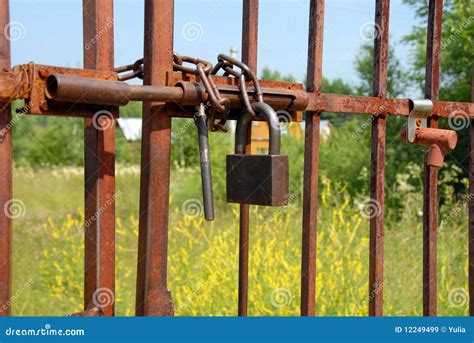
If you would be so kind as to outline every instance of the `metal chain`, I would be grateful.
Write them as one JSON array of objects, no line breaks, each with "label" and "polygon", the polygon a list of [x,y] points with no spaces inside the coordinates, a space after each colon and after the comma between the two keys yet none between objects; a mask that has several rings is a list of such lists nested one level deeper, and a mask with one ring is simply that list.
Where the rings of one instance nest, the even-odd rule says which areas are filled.
[{"label": "metal chain", "polygon": [[[255,102],[263,102],[263,95],[256,75],[250,70],[246,64],[232,57],[222,54],[218,54],[218,62],[214,67],[210,62],[196,58],[173,53],[173,70],[194,75],[196,75],[206,91],[209,99],[210,107],[210,113],[208,117],[208,125],[212,131],[218,131],[227,132],[226,122],[229,111],[230,102],[228,98],[222,97],[212,77],[222,69],[224,76],[233,77],[237,79],[242,98],[246,111],[253,116],[257,116],[251,104],[247,88],[247,82],[252,82],[255,92]],[[136,77],[143,80],[143,57],[132,64],[116,68],[119,80],[124,81],[132,79]],[[216,118],[217,113],[221,113],[222,119],[216,123]],[[186,63],[196,66],[194,67],[184,65],[185,62]],[[234,66],[239,68],[240,72],[234,69]]]},{"label": "metal chain", "polygon": [[126,81],[135,78],[143,79],[143,58],[136,60],[134,64],[131,64],[115,68],[115,70],[114,70],[118,75],[118,80],[121,81]]},{"label": "metal chain", "polygon": [[[182,56],[175,53],[173,55],[173,68],[174,70],[192,74],[197,76],[208,94],[210,105],[210,113],[208,117],[208,127],[210,127],[211,131],[218,131],[227,132],[228,130],[225,125],[227,116],[229,111],[230,102],[228,98],[223,98],[220,94],[210,74],[213,67],[211,63],[203,60],[186,56]],[[217,124],[215,121],[216,113],[220,113],[223,117]],[[183,66],[183,63],[195,64],[195,68]]]},{"label": "metal chain", "polygon": [[[238,79],[239,86],[242,96],[243,101],[247,111],[253,116],[257,116],[251,105],[247,90],[246,82],[250,80],[253,84],[255,91],[256,102],[263,102],[263,95],[260,87],[259,82],[255,74],[249,69],[247,65],[240,61],[232,57],[228,56],[224,54],[218,54],[218,62],[210,73],[215,76],[220,69],[224,69],[224,75],[232,75]],[[233,69],[234,66],[236,66],[242,71],[239,73]]]}]

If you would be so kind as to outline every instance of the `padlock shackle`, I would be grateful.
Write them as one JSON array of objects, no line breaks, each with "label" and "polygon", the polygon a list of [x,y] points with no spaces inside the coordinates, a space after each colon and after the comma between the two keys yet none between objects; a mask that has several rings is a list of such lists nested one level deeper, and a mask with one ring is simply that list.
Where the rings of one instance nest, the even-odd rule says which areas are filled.
[{"label": "padlock shackle", "polygon": [[[268,124],[269,130],[269,155],[280,155],[280,143],[281,139],[279,119],[277,114],[271,106],[262,102],[253,102],[252,107],[256,114],[265,118]],[[239,117],[237,124],[235,136],[235,154],[245,154],[245,149],[247,137],[247,128],[251,123],[253,117],[250,113],[246,112]]]}]

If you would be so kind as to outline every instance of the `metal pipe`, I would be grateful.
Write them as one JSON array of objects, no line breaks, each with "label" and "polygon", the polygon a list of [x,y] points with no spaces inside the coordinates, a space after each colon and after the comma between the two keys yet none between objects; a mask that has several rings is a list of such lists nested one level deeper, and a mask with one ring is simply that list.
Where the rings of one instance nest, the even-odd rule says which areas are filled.
[{"label": "metal pipe", "polygon": [[144,86],[132,85],[119,81],[110,81],[63,75],[51,75],[46,79],[45,94],[48,99],[63,102],[70,102],[101,105],[123,106],[134,100],[145,101],[172,102],[180,102],[183,97],[184,92],[182,88],[178,87],[154,86]]},{"label": "metal pipe", "polygon": [[[123,106],[132,101],[174,102],[186,105],[198,104],[207,100],[204,88],[199,83],[181,82],[174,87],[166,86],[136,85],[130,85],[121,81],[112,81],[57,74],[52,74],[46,79],[45,90],[46,98],[57,101],[100,105]],[[276,89],[268,88],[263,90],[265,102],[276,109],[303,110],[307,107],[308,97],[306,92],[283,89]],[[242,96],[238,86],[230,85],[219,85],[218,89],[222,96],[228,98],[232,107],[240,107]],[[248,93],[253,95],[255,88],[249,88]]]},{"label": "metal pipe", "polygon": [[[124,82],[94,79],[60,74],[52,74],[46,80],[45,93],[46,99],[62,102],[68,102],[110,106],[124,105],[133,100],[138,101],[175,102],[181,105],[196,105],[207,100],[204,88],[198,83],[192,82],[179,82],[173,87],[167,86],[129,85]],[[409,99],[399,99],[342,95],[273,88],[262,88],[264,101],[276,110],[327,112],[362,114],[378,114],[382,112],[387,115],[408,116],[412,110]],[[474,103],[433,101],[433,108],[429,116],[435,114],[439,117],[467,117],[474,118]],[[240,108],[242,99],[238,86],[232,85],[217,85],[222,96],[229,98],[231,108]],[[10,93],[4,91],[0,87],[0,98],[5,97],[9,98]],[[249,86],[248,91],[249,95],[254,96],[254,89]],[[2,78],[0,73],[0,82]]]},{"label": "metal pipe", "polygon": [[204,104],[201,103],[197,114],[195,117],[195,122],[198,129],[199,152],[200,158],[203,199],[204,211],[205,218],[208,222],[214,220],[214,206],[213,201],[212,178],[210,158],[209,147],[209,140],[208,133],[207,118],[205,113]]}]

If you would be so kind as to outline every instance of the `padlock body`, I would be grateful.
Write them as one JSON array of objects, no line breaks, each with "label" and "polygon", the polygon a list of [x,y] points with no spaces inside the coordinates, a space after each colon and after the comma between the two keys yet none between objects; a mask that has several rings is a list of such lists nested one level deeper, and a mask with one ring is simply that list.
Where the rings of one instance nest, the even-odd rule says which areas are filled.
[{"label": "padlock body", "polygon": [[226,164],[227,175],[226,178],[227,201],[233,203],[241,203],[268,206],[280,206],[287,205],[289,188],[288,160],[288,156],[282,155],[247,155],[236,154],[232,155],[227,155]]}]

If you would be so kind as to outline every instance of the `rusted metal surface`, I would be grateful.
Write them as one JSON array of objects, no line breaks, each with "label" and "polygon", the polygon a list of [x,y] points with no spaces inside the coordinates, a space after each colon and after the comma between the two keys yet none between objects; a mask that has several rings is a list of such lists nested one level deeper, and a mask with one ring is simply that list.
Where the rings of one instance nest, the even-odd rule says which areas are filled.
[{"label": "rusted metal surface", "polygon": [[[472,119],[470,123],[469,134],[470,139],[469,144],[469,193],[468,197],[469,201],[468,206],[468,266],[469,290],[469,315],[474,317],[474,122]],[[471,101],[474,102],[474,65],[472,66],[471,85]]]},{"label": "rusted metal surface", "polygon": [[[417,128],[415,134],[413,143],[428,147],[428,151],[426,161],[427,165],[431,167],[438,168],[442,167],[446,152],[455,148],[458,140],[458,137],[456,132],[452,130],[448,130],[431,128]],[[406,125],[401,134],[402,141],[407,142]]]},{"label": "rusted metal surface", "polygon": [[[238,316],[247,316],[248,312],[248,276],[249,234],[249,227],[250,223],[249,214],[249,204],[240,204],[239,231],[239,276],[238,299]],[[255,73],[257,69],[258,32],[259,0],[249,0],[243,2],[242,31],[242,61]],[[251,153],[251,125],[249,125],[247,133],[247,142],[245,151],[246,155]]]},{"label": "rusted metal surface", "polygon": [[[84,307],[86,311],[100,306],[104,316],[114,316],[115,282],[115,135],[115,119],[110,115],[98,116],[94,114],[93,118],[86,118],[84,122],[85,200],[85,222]],[[84,67],[90,69],[100,69],[112,71],[114,67],[113,45],[113,0],[83,0]]]},{"label": "rusted metal surface", "polygon": [[[328,94],[323,93],[319,94],[310,94],[307,111],[323,111],[340,113],[359,114],[363,114],[386,113],[387,115],[404,116],[408,116],[410,112],[410,108],[409,99],[399,99],[356,96],[333,94]],[[433,110],[431,114],[443,118],[454,117],[466,118],[467,117],[474,118],[474,104],[465,102],[433,101]]]},{"label": "rusted metal surface", "polygon": [[73,313],[69,316],[80,317],[94,317],[103,316],[104,314],[101,307],[92,307],[92,308],[79,312]]},{"label": "rusted metal surface", "polygon": [[[175,81],[176,86],[145,86],[131,85],[118,81],[110,81],[57,74],[48,75],[44,91],[46,99],[54,100],[60,102],[101,105],[123,106],[132,101],[144,101],[173,102],[186,105],[194,105],[209,102],[209,97],[206,91],[199,83],[186,81]],[[277,110],[300,111],[305,109],[308,101],[307,93],[302,90],[304,85],[300,84],[266,81],[262,81],[263,86],[268,84],[269,88],[261,88],[263,100]],[[242,103],[241,89],[234,83],[230,85],[228,81],[224,84],[225,80],[232,80],[235,78],[215,77],[220,84],[216,82],[219,93],[228,100],[229,106],[241,109]],[[255,87],[248,87],[246,90],[249,96],[255,96]]]},{"label": "rusted metal surface", "polygon": [[[11,263],[12,227],[12,219],[10,213],[4,209],[9,208],[12,197],[12,152],[11,107],[9,102],[5,103],[0,103],[0,205],[2,210],[0,212],[0,312],[0,316],[5,316],[10,315],[11,311],[11,301],[10,303],[12,276]],[[10,69],[10,42],[7,38],[6,34],[0,35],[0,69]],[[8,28],[9,18],[9,0],[0,0],[0,28]]]},{"label": "rusted metal surface", "polygon": [[[304,167],[303,198],[302,252],[301,275],[301,316],[315,316],[316,275],[317,218],[318,200],[319,145],[320,111],[306,111],[305,128]],[[307,91],[313,94],[317,94],[321,91],[322,77],[323,38],[324,26],[324,12],[325,0],[310,0],[308,51],[307,80]]]},{"label": "rusted metal surface", "polygon": [[[28,64],[16,66],[12,71],[0,72],[0,97],[1,101],[26,98],[31,104],[32,114],[84,116],[98,107],[91,104],[86,107],[82,104],[92,103],[122,105],[131,100],[155,101],[160,100],[175,101],[181,105],[195,106],[208,97],[200,85],[195,85],[196,79],[195,75],[178,72],[167,71],[166,87],[146,87],[135,85],[127,86],[123,83],[114,82],[117,78],[117,74],[109,71],[99,71]],[[386,113],[386,115],[405,116],[410,115],[410,99],[399,99],[320,93],[304,93],[302,84],[263,80],[259,80],[262,87],[264,100],[276,109],[289,110],[293,121],[302,121],[302,115],[296,111],[330,112],[356,114]],[[439,117],[474,118],[474,104],[465,102],[433,101],[433,108],[429,115],[435,115]],[[66,79],[70,77],[77,77],[86,91],[81,99],[77,89],[70,94],[54,95],[54,84],[50,86],[50,94],[45,93],[45,79],[51,75]],[[241,107],[241,100],[238,79],[233,77],[214,76],[213,79],[220,92],[231,101],[231,107]],[[246,88],[249,95],[254,96],[255,91],[249,81]],[[173,116],[192,117],[192,113],[177,113]],[[78,102],[73,107],[58,100]],[[24,70],[28,71],[26,78],[21,76]],[[102,96],[90,93],[100,91]],[[175,86],[183,88],[182,90],[170,88]],[[35,81],[30,85],[28,77]],[[111,94],[117,90],[120,94]],[[41,106],[46,99],[46,106]],[[83,81],[82,78],[91,78]],[[58,101],[47,101],[53,99]]]},{"label": "rusted metal surface", "polygon": [[[167,288],[168,217],[169,213],[170,154],[171,150],[171,117],[167,115],[165,104],[148,102],[143,104],[141,167],[140,202],[139,235],[136,310],[136,315],[173,315],[171,294]],[[145,0],[144,55],[144,85],[166,85],[166,74],[173,69],[173,46],[174,0]]]},{"label": "rusted metal surface", "polygon": [[[102,106],[101,104],[89,105],[80,102],[68,103],[57,102],[48,100],[45,93],[46,81],[49,75],[54,74],[63,74],[73,75],[77,77],[88,79],[99,79],[116,80],[116,74],[110,70],[92,70],[92,59],[88,57],[88,64],[84,64],[87,69],[67,68],[32,64],[23,66],[28,69],[30,84],[27,88],[29,89],[30,93],[26,102],[26,106],[29,114],[54,115],[61,115],[77,117],[92,117],[97,111],[104,110],[113,113],[114,116],[118,116],[118,111],[117,107],[107,106]],[[94,48],[84,49],[84,56],[93,54]],[[87,96],[87,89],[82,89],[82,94]],[[105,40],[105,37],[100,38]]]},{"label": "rusted metal surface", "polygon": [[[384,198],[385,164],[386,126],[386,120],[385,111],[377,111],[372,118],[371,157],[371,183],[370,190],[371,202],[377,210],[370,214],[370,240],[369,263],[369,315],[374,316],[379,316],[383,315],[383,286],[384,240]],[[389,23],[389,18],[390,0],[377,0],[375,7],[375,23],[374,32],[376,32],[374,43],[374,64],[373,87],[373,96],[383,98],[387,96],[388,53]]]},{"label": "rusted metal surface", "polygon": [[[28,66],[18,66],[10,70],[10,66],[8,63],[8,67],[4,66],[0,68],[0,103],[9,103],[16,99],[23,99],[28,97],[29,93]],[[4,39],[9,42],[4,36],[3,40]]]},{"label": "rusted metal surface", "polygon": [[[428,154],[426,154],[425,161],[424,175],[423,230],[423,314],[426,316],[435,316],[437,313],[437,288],[436,271],[437,265],[436,242],[437,220],[438,203],[437,202],[437,169],[428,165]],[[425,97],[434,101],[438,101],[439,87],[439,82],[441,35],[443,0],[430,0],[429,5],[429,12],[427,36],[426,72],[425,81]],[[437,128],[438,124],[438,117],[431,117],[428,121],[428,126],[432,128]]]}]

